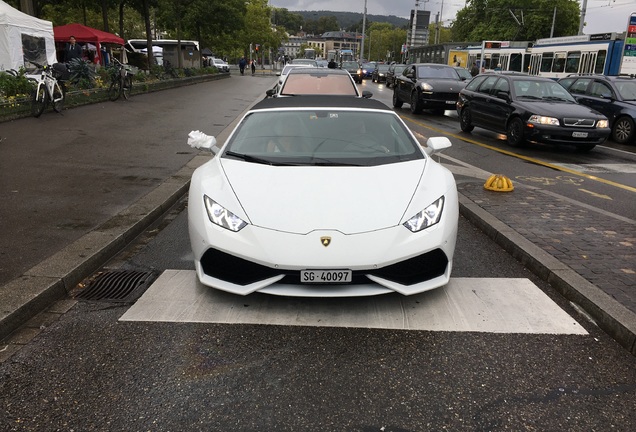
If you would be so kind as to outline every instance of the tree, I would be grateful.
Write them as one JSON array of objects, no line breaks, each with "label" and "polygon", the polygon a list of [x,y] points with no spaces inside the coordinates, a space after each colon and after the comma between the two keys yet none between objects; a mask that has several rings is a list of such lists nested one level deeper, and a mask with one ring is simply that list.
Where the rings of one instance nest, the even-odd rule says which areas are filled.
[{"label": "tree", "polygon": [[456,41],[507,40],[534,40],[550,36],[553,14],[555,7],[557,11],[556,21],[554,27],[554,36],[564,36],[577,34],[578,30],[580,13],[578,0],[467,0],[466,7],[460,10],[452,27],[452,38]]}]

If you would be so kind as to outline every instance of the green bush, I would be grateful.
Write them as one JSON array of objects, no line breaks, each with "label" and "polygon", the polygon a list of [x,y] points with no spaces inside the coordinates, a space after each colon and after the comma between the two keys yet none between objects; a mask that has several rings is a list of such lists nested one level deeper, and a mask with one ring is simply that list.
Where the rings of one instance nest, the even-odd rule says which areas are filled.
[{"label": "green bush", "polygon": [[17,76],[4,72],[0,72],[0,96],[9,97],[14,97],[16,96],[30,94],[33,87],[31,82],[26,77],[24,68],[20,68]]},{"label": "green bush", "polygon": [[89,89],[94,87],[95,79],[97,75],[90,62],[80,59],[73,59],[67,64],[71,75],[70,80],[75,86],[81,89]]}]

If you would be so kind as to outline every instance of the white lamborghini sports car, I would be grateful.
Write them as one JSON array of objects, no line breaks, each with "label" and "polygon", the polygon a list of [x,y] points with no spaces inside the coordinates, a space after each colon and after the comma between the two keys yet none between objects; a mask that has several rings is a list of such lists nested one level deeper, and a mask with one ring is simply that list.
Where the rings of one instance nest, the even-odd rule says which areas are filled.
[{"label": "white lamborghini sports car", "polygon": [[430,155],[451,146],[446,137],[431,137],[422,145],[395,112],[376,100],[344,96],[304,96],[267,99],[254,106],[242,119],[223,145],[217,147],[216,140],[197,131],[190,133],[190,146],[209,149],[216,155],[194,172],[189,191],[188,214],[189,233],[198,279],[204,285],[241,295],[257,292],[284,296],[329,297],[367,296],[395,292],[408,296],[446,285],[450,277],[458,227],[458,199],[455,181],[452,173],[434,160]]}]

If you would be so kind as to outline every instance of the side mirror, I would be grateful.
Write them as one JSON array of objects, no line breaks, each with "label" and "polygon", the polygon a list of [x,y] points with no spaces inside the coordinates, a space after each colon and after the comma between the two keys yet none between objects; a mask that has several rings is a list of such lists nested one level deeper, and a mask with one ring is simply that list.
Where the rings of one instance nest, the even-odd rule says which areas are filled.
[{"label": "side mirror", "polygon": [[276,76],[281,76],[281,72],[276,72]]},{"label": "side mirror", "polygon": [[276,94],[276,90],[274,89],[268,89],[266,92],[267,97],[272,97]]},{"label": "side mirror", "polygon": [[510,95],[508,92],[504,91],[498,91],[497,90],[496,95],[497,98],[505,100],[506,102],[510,102]]},{"label": "side mirror", "polygon": [[441,152],[443,150],[451,147],[451,141],[446,137],[431,137],[427,140],[425,149],[426,153],[430,155]]},{"label": "side mirror", "polygon": [[210,136],[205,134],[200,131],[196,130],[189,133],[187,143],[193,148],[201,150],[208,150],[213,153],[217,154],[220,148],[216,147],[217,142],[215,136]]},{"label": "side mirror", "polygon": [[365,98],[371,98],[373,95],[372,91],[364,90],[362,92],[362,97]]}]

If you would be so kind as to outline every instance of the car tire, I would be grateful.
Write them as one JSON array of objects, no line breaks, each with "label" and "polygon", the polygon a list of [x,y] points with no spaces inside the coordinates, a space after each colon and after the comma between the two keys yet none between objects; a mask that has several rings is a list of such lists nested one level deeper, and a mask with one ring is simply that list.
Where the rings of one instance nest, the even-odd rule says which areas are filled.
[{"label": "car tire", "polygon": [[611,135],[614,142],[621,144],[626,144],[630,142],[634,139],[635,131],[635,124],[633,119],[627,116],[623,116],[616,120],[613,126]]},{"label": "car tire", "polygon": [[392,103],[393,101],[393,107],[396,108],[400,108],[403,106],[403,102],[399,99],[399,97],[397,93],[397,88],[395,88],[393,94]]},{"label": "car tire", "polygon": [[422,112],[422,108],[419,101],[419,92],[416,90],[411,93],[410,105],[410,109],[413,114],[418,114]]},{"label": "car tire", "polygon": [[471,123],[471,118],[470,109],[466,107],[464,107],[460,112],[460,127],[463,132],[471,132],[474,128],[474,127]]},{"label": "car tire", "polygon": [[515,117],[509,121],[506,132],[507,140],[508,144],[513,147],[518,147],[523,146],[525,140],[523,135],[524,133],[523,129],[524,129],[523,121],[519,117]]}]

